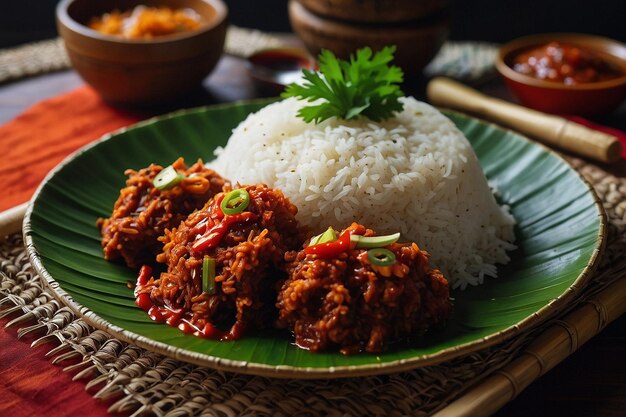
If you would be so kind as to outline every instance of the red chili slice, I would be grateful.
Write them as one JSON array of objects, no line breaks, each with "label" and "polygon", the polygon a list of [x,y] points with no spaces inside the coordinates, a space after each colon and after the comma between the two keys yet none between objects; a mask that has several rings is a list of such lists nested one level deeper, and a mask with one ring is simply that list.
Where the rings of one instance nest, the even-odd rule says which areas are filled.
[{"label": "red chili slice", "polygon": [[137,278],[136,285],[134,292],[136,299],[135,304],[142,309],[147,311],[154,305],[148,293],[142,293],[140,292],[147,283],[152,275],[152,268],[144,264],[141,268]]},{"label": "red chili slice", "polygon": [[192,250],[197,253],[214,247],[218,245],[223,237],[234,223],[241,223],[256,219],[257,215],[251,212],[244,212],[233,215],[225,215],[221,223],[215,225],[209,229],[199,238],[192,243]]},{"label": "red chili slice", "polygon": [[339,237],[337,240],[331,242],[323,243],[307,247],[303,250],[307,254],[316,254],[319,258],[328,259],[336,258],[338,256],[349,249],[351,244],[350,240],[351,232],[350,230],[345,230]]}]

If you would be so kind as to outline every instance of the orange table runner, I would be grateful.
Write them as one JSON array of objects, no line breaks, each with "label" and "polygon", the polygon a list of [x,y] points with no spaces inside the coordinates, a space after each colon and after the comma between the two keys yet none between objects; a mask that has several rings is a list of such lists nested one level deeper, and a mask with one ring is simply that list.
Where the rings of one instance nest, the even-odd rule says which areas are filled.
[{"label": "orange table runner", "polygon": [[[64,362],[55,366],[44,354],[54,347],[54,344],[47,344],[32,349],[30,345],[35,337],[27,337],[21,340],[17,340],[16,331],[17,325],[10,328],[0,330],[0,348],[1,356],[0,377],[0,416],[23,417],[43,416],[52,417],[84,416],[97,417],[111,417],[122,416],[118,414],[108,414],[107,409],[113,401],[95,401],[89,392],[85,392],[85,384],[73,381],[74,372],[63,372],[63,368],[77,362]],[[0,319],[0,327],[4,327],[10,320],[6,319]]]},{"label": "orange table runner", "polygon": [[138,121],[149,116],[121,111],[108,105],[90,88],[85,86],[54,98],[45,100],[33,106],[13,120],[0,127],[0,152],[2,163],[0,167],[0,177],[3,183],[3,195],[0,201],[0,211],[4,210],[29,200],[38,185],[49,171],[67,156],[84,145],[111,131]]}]

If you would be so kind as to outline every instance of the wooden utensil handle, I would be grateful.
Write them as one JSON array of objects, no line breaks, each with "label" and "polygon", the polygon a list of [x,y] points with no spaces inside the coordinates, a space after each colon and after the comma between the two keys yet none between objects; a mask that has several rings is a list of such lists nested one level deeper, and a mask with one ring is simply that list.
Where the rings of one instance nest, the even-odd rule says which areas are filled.
[{"label": "wooden utensil handle", "polygon": [[20,230],[25,212],[26,211],[27,203],[24,203],[19,205],[1,212],[0,213],[0,239],[4,238],[10,234],[14,233]]},{"label": "wooden utensil handle", "polygon": [[604,162],[616,162],[621,156],[621,145],[615,136],[587,128],[582,125],[558,116],[550,115],[502,100],[487,96],[475,90],[450,79],[438,77],[432,80],[427,87],[427,96],[430,102],[437,106],[467,111],[478,116],[507,126],[534,138],[580,155]]}]

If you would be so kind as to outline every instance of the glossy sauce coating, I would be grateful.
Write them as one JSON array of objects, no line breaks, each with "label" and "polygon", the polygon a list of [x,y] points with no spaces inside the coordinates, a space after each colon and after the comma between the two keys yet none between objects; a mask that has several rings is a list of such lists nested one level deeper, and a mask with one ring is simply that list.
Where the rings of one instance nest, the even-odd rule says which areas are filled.
[{"label": "glossy sauce coating", "polygon": [[160,306],[154,304],[147,292],[142,292],[149,281],[152,271],[150,267],[144,265],[140,270],[137,280],[135,289],[136,305],[147,312],[150,318],[154,321],[160,323],[166,323],[171,326],[176,327],[184,333],[210,339],[221,340],[235,340],[241,337],[244,328],[240,326],[233,326],[228,332],[220,330],[210,322],[203,322],[201,327],[194,324],[192,314],[181,308],[175,309],[164,305]]}]

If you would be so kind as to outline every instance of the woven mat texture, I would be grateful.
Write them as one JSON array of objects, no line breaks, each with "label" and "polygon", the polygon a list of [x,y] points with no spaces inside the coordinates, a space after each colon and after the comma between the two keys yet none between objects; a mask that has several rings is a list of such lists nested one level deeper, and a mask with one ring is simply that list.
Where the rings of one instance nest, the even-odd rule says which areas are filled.
[{"label": "woven mat texture", "polygon": [[[115,399],[109,411],[140,415],[177,416],[287,416],[292,415],[315,416],[359,416],[363,415],[416,416],[428,415],[444,407],[460,395],[465,390],[504,366],[521,353],[537,334],[551,322],[513,338],[497,346],[441,364],[389,375],[331,380],[288,380],[232,374],[181,362],[115,339],[102,331],[94,329],[52,297],[31,267],[20,234],[13,234],[0,243],[0,317],[10,316],[12,320],[7,325],[19,327],[18,338],[31,334],[42,335],[33,345],[54,341],[59,343],[49,354],[53,363],[62,364],[67,361],[73,364],[66,369],[75,374],[74,378],[86,381],[87,388],[96,399]],[[601,169],[578,159],[568,160],[593,186],[608,213],[608,245],[598,270],[572,307],[552,319],[558,319],[587,298],[595,294],[619,277],[626,261],[626,179],[614,177]]]}]

